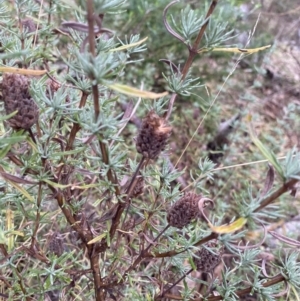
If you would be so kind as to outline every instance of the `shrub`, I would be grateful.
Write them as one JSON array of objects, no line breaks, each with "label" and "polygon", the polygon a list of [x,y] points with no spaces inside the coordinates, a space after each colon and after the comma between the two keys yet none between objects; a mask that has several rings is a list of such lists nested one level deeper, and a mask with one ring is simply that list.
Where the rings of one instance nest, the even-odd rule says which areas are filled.
[{"label": "shrub", "polygon": [[[205,119],[219,95],[206,101],[195,93],[200,90],[205,91],[203,82],[191,67],[194,60],[204,54],[237,53],[239,57],[225,81],[233,74],[243,57],[268,48],[264,47],[247,49],[228,44],[234,33],[222,21],[221,13],[214,18],[217,0],[205,6],[206,14],[200,13],[195,4],[185,5],[180,14],[174,2],[160,1],[131,1],[137,11],[147,11],[150,15],[136,16],[129,9],[126,16],[130,16],[127,27],[132,29],[134,18],[154,26],[157,15],[150,10],[158,3],[163,9],[161,19],[165,27],[149,28],[163,36],[156,36],[156,49],[163,39],[169,58],[163,58],[163,76],[150,67],[157,62],[153,58],[147,59],[146,41],[136,25],[135,34],[118,37],[111,26],[119,27],[123,26],[126,4],[124,0],[54,1],[19,1],[13,3],[1,1],[1,41],[2,100],[0,170],[2,180],[0,188],[1,223],[0,238],[1,288],[0,297],[5,300],[234,300],[251,296],[265,300],[274,300],[291,291],[296,295],[300,287],[298,253],[292,249],[298,247],[300,242],[269,229],[267,225],[280,217],[288,216],[289,212],[280,208],[276,202],[285,192],[295,192],[300,173],[299,156],[295,150],[290,150],[283,165],[256,135],[249,116],[249,137],[270,164],[268,172],[264,174],[265,184],[260,192],[252,191],[251,186],[229,202],[215,202],[210,195],[214,188],[214,177],[218,177],[221,169],[214,167],[223,157],[231,130],[241,117],[239,113],[221,125],[212,140],[207,142],[209,159],[203,156],[196,157],[197,169],[181,159],[186,149],[171,149],[172,139],[180,138],[187,149],[191,143],[184,136],[176,137],[178,125],[175,106],[189,98],[198,100],[201,110],[206,110],[200,123]],[[262,248],[268,234],[290,247],[269,254]],[[250,235],[257,233],[264,235],[255,243],[250,242]],[[274,189],[275,174],[279,178]],[[181,50],[187,54],[185,62]],[[186,183],[187,174],[191,180]]]}]

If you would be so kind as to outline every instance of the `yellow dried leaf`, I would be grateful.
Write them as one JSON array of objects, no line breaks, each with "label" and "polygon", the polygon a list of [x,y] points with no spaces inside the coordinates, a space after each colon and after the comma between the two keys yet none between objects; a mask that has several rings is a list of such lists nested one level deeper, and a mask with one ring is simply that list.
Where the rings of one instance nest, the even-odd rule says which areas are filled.
[{"label": "yellow dried leaf", "polygon": [[237,48],[216,48],[210,49],[206,48],[202,49],[199,50],[198,53],[209,52],[207,51],[220,52],[226,52],[244,54],[250,54],[257,53],[257,52],[265,50],[271,47],[271,45],[269,45],[265,46],[256,48],[249,49]]},{"label": "yellow dried leaf", "polygon": [[227,225],[218,226],[214,226],[211,224],[210,223],[210,228],[211,228],[213,232],[220,234],[225,234],[234,232],[240,229],[246,224],[247,220],[246,218],[241,217],[232,223]]},{"label": "yellow dried leaf", "polygon": [[102,240],[102,238],[106,237],[107,233],[104,233],[94,238],[87,243],[89,244],[93,244],[101,240]]},{"label": "yellow dried leaf", "polygon": [[32,202],[34,202],[34,198],[23,188],[16,183],[8,180],[6,180],[8,183],[14,187],[29,200]]},{"label": "yellow dried leaf", "polygon": [[145,98],[155,99],[163,97],[169,94],[168,93],[168,92],[161,93],[157,93],[141,90],[125,85],[121,84],[111,84],[113,85],[108,85],[108,87],[116,91],[126,95],[138,97]]},{"label": "yellow dried leaf", "polygon": [[0,67],[0,72],[14,73],[24,75],[40,76],[45,74],[49,71],[45,70],[39,70],[25,69],[10,67]]},{"label": "yellow dried leaf", "polygon": [[[6,213],[6,230],[8,231],[12,231],[14,227],[14,215],[12,210],[8,207],[7,206]],[[8,251],[11,251],[13,249],[14,245],[14,237],[13,235],[9,235],[7,239],[7,245]]]},{"label": "yellow dried leaf", "polygon": [[146,41],[149,38],[147,37],[137,42],[131,44],[125,45],[112,49],[110,49],[110,52],[113,52],[125,50],[139,45]]}]

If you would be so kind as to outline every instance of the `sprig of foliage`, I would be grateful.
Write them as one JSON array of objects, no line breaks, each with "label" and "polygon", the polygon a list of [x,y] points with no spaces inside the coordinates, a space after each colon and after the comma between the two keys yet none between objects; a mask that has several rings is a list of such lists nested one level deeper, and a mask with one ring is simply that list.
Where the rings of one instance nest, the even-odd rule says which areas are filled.
[{"label": "sprig of foliage", "polygon": [[[65,0],[60,2],[50,0],[43,3],[28,1],[4,2],[0,0],[1,64],[13,73],[15,81],[9,81],[6,73],[2,77],[0,144],[0,216],[0,245],[1,297],[11,300],[49,300],[60,299],[73,300],[75,295],[82,299],[109,300],[236,300],[248,294],[254,294],[263,300],[274,300],[286,293],[281,289],[285,283],[300,291],[299,254],[289,249],[279,261],[271,264],[260,247],[268,235],[266,225],[280,218],[289,218],[289,212],[280,208],[278,200],[286,192],[293,191],[300,178],[299,156],[295,148],[290,152],[282,166],[272,152],[250,131],[254,142],[278,172],[280,178],[276,183],[274,170],[270,167],[262,192],[253,193],[251,184],[247,184],[247,193],[228,177],[226,186],[234,187],[227,197],[218,199],[219,191],[213,196],[218,183],[223,181],[216,163],[207,158],[205,147],[196,143],[200,153],[193,154],[195,166],[182,161],[172,165],[178,151],[171,141],[183,140],[185,144],[193,121],[187,120],[187,134],[176,138],[177,106],[182,110],[179,97],[204,99],[196,93],[205,85],[205,76],[195,75],[192,65],[203,49],[209,50],[228,42],[233,33],[221,15],[213,15],[218,1],[212,1],[205,13],[192,9],[196,4],[187,5],[180,13],[175,5],[169,26],[167,11],[176,2],[156,1],[93,0],[70,2]],[[159,50],[160,44],[167,45],[169,71],[163,73],[153,68],[144,68],[151,60],[152,47]],[[146,41],[140,27],[145,24],[150,24],[148,31],[157,35],[155,40]],[[159,17],[167,30],[162,31],[157,21],[155,6],[166,7]],[[135,19],[142,22],[124,34],[117,30],[122,23],[127,30]],[[299,242],[277,234],[278,240],[297,247]],[[24,77],[20,74],[34,75],[33,71],[41,70],[42,78]],[[227,135],[220,137],[225,150],[229,150]],[[213,276],[202,279],[193,276],[192,271]],[[137,96],[147,98],[134,108]],[[35,117],[39,120],[28,127],[28,119]],[[159,95],[139,88],[145,84],[148,90],[159,91]],[[37,114],[31,107],[33,100],[40,110]],[[173,51],[175,47],[189,51],[185,59],[183,51]],[[256,232],[263,233],[263,239],[257,243]],[[280,273],[275,276],[267,276],[266,264],[271,273]],[[134,15],[136,11],[145,13],[142,17]],[[136,6],[133,13],[124,9]],[[165,88],[173,94],[161,93]],[[197,281],[203,287],[195,289]],[[16,119],[20,127],[13,126]],[[171,37],[177,37],[177,45]],[[199,136],[203,135],[199,126]]]}]

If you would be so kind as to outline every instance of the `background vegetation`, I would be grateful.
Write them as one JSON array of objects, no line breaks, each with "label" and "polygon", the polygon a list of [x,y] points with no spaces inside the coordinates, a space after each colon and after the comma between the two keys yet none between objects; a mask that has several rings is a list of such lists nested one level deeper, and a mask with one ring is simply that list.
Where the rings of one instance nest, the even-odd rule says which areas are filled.
[{"label": "background vegetation", "polygon": [[[300,300],[299,236],[299,207],[297,187],[300,172],[299,155],[300,35],[299,30],[300,8],[296,1],[180,1],[156,0],[148,1],[126,0],[62,1],[2,0],[0,4],[0,54],[2,78],[2,90],[0,134],[0,300]],[[34,123],[30,124],[27,114],[33,114]],[[157,148],[160,156],[152,156],[153,148]],[[176,222],[184,222],[184,227],[176,227]],[[178,34],[177,38],[170,33],[172,29]]]}]

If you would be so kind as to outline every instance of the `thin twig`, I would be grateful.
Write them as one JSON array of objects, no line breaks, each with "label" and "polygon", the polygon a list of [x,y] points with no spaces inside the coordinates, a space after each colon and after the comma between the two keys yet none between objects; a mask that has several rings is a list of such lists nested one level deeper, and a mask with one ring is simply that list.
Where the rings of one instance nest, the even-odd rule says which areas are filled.
[{"label": "thin twig", "polygon": [[[112,225],[110,229],[110,239],[112,239],[115,234],[116,230],[117,229],[120,222],[121,216],[125,208],[128,204],[128,202],[130,198],[134,188],[137,182],[137,177],[144,163],[146,158],[143,156],[133,176],[132,177],[128,187],[126,191],[126,195],[127,194],[125,198],[124,203],[119,202],[117,206],[118,206],[116,212],[116,213],[112,220]],[[123,224],[125,221],[126,217],[125,215],[124,221]]]},{"label": "thin twig", "polygon": [[157,297],[153,300],[159,300],[164,297],[167,292],[168,292],[180,282],[194,270],[192,269],[190,269],[187,273],[183,273],[185,274],[177,280],[177,281],[164,291],[160,294],[161,295]]},{"label": "thin twig", "polygon": [[254,212],[258,212],[260,211],[271,203],[283,194],[288,191],[292,189],[294,186],[299,180],[297,179],[292,179],[285,183],[278,189],[269,196],[262,201],[260,205]]},{"label": "thin twig", "polygon": [[[196,55],[197,55],[197,51],[202,38],[209,22],[209,18],[213,12],[218,2],[218,0],[213,0],[210,5],[210,7],[206,15],[206,21],[200,29],[196,39],[192,47],[189,47],[189,55],[186,61],[182,71],[182,76],[181,81],[183,81],[186,77]],[[166,120],[168,120],[171,115],[172,111],[177,95],[174,92],[171,96],[168,106],[168,110],[166,116]],[[176,3],[175,1],[170,4],[172,4]],[[177,165],[176,163],[175,168]],[[179,40],[181,40],[180,37]]]},{"label": "thin twig", "polygon": [[37,198],[37,202],[36,206],[37,208],[35,222],[35,227],[33,232],[32,237],[31,247],[33,248],[35,245],[37,240],[36,238],[39,227],[40,219],[40,209],[42,198],[42,184],[43,183],[39,182]]}]

